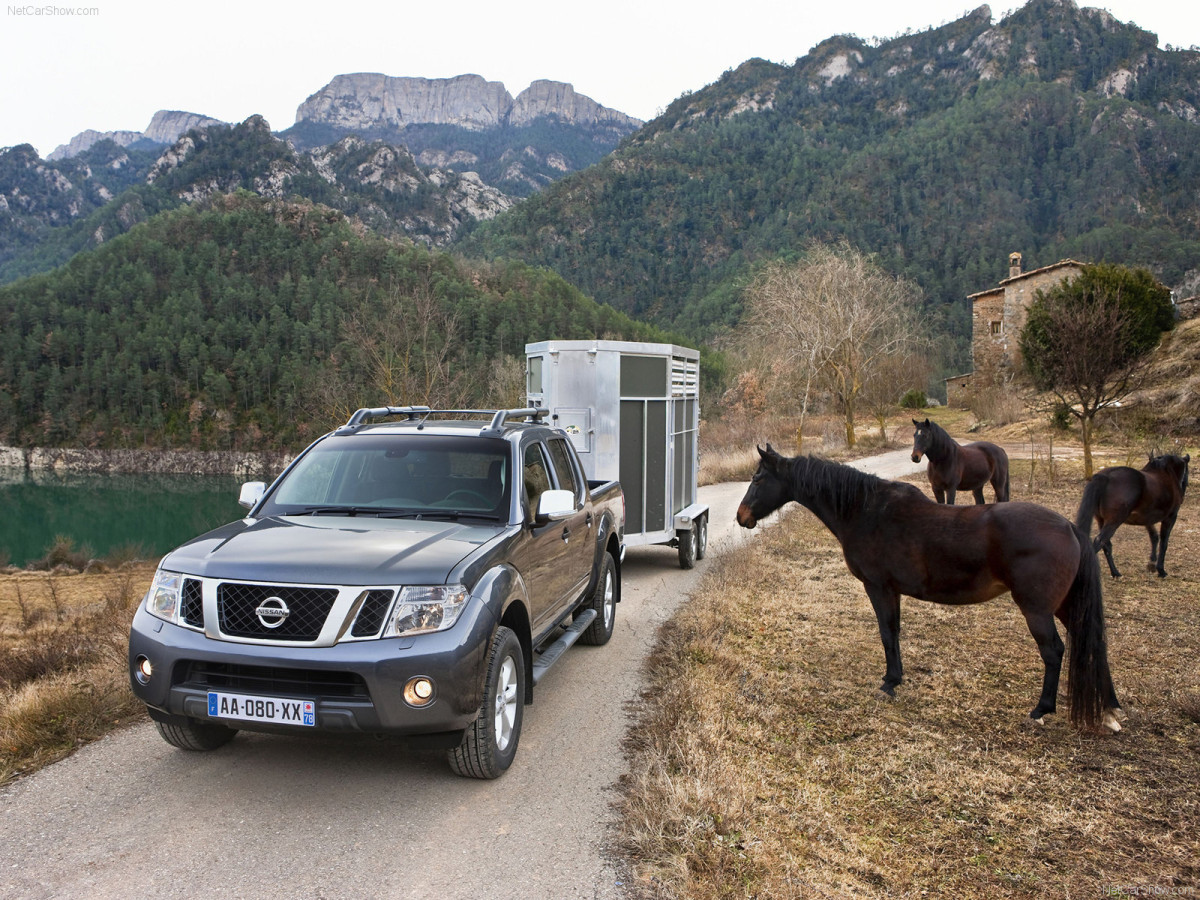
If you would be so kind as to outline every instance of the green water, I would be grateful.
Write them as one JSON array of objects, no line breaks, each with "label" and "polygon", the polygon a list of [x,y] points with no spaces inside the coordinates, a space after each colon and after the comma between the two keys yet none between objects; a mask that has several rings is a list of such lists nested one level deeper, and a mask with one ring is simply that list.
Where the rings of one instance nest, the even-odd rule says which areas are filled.
[{"label": "green water", "polygon": [[20,567],[43,557],[59,535],[69,538],[76,549],[87,548],[91,557],[102,557],[130,546],[140,547],[143,558],[157,558],[184,541],[217,526],[241,517],[245,511],[236,503],[241,479],[230,477],[166,475],[58,475],[0,468],[0,558]]}]

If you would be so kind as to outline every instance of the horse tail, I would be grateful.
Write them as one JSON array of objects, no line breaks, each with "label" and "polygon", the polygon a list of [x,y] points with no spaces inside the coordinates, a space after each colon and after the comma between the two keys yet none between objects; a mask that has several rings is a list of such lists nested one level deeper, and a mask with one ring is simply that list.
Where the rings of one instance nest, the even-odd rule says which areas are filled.
[{"label": "horse tail", "polygon": [[1096,475],[1086,485],[1076,516],[1075,525],[1090,539],[1092,525],[1095,519],[1096,511],[1103,501],[1107,482],[1104,477]]},{"label": "horse tail", "polygon": [[1069,678],[1070,716],[1074,725],[1093,727],[1102,723],[1108,706],[1116,702],[1108,660],[1100,569],[1090,538],[1081,528],[1076,533],[1080,549],[1079,569],[1068,593],[1065,620],[1070,646]]}]

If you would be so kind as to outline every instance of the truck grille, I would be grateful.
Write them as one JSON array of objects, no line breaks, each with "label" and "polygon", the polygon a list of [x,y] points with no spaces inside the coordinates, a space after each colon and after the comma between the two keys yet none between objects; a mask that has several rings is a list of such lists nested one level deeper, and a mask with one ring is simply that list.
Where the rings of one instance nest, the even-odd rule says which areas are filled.
[{"label": "truck grille", "polygon": [[378,634],[382,625],[393,596],[393,590],[373,590],[368,593],[351,630],[352,637],[372,637]]},{"label": "truck grille", "polygon": [[188,578],[183,581],[181,601],[181,618],[184,623],[199,628],[203,628],[204,622],[202,596],[202,581]]},{"label": "truck grille", "polygon": [[363,679],[355,673],[345,672],[276,667],[268,667],[201,661],[189,661],[183,669],[183,683],[195,687],[243,692],[251,694],[352,699],[369,699],[369,693]]},{"label": "truck grille", "polygon": [[[238,637],[304,642],[316,640],[339,592],[331,588],[313,588],[230,583],[220,583],[217,590],[219,628],[223,634]],[[268,622],[280,623],[270,628],[255,611],[263,607],[281,607],[279,600],[288,610],[286,617],[265,617]]]}]

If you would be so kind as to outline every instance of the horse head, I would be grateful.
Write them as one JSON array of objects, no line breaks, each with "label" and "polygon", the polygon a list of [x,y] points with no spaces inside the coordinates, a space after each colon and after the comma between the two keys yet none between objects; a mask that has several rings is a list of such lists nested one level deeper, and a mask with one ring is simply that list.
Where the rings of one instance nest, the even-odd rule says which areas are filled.
[{"label": "horse head", "polygon": [[765,449],[761,447],[757,448],[760,458],[759,464],[748,488],[737,510],[736,519],[739,525],[748,529],[754,528],[759,521],[782,506],[790,499],[786,476],[787,460],[775,451],[768,442]]},{"label": "horse head", "polygon": [[914,441],[911,459],[913,463],[919,463],[923,455],[927,453],[933,442],[933,435],[930,418],[922,422],[912,419],[915,428],[914,433]]}]

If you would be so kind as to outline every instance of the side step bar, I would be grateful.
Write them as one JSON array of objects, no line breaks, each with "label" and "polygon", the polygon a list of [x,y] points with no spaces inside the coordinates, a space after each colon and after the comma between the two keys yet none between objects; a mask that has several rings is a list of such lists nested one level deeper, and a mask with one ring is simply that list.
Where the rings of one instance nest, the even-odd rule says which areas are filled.
[{"label": "side step bar", "polygon": [[557,640],[546,648],[538,657],[533,664],[532,678],[535,685],[576,641],[591,624],[596,617],[597,613],[595,609],[586,609],[577,614],[573,622]]}]

